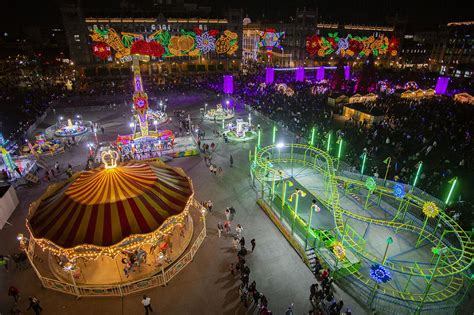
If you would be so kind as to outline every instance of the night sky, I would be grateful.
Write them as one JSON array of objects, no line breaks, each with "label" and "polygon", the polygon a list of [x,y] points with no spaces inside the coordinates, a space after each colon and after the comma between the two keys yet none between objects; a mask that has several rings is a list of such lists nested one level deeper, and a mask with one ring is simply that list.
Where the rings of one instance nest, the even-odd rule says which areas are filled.
[{"label": "night sky", "polygon": [[[305,7],[309,10],[319,8],[320,21],[327,22],[356,23],[363,24],[387,24],[387,17],[397,16],[402,19],[406,18],[410,29],[415,30],[419,29],[434,28],[438,25],[451,21],[474,20],[472,2],[467,0],[450,0],[420,1],[416,0],[406,1],[381,0],[377,1],[373,0],[342,1],[328,0],[293,0],[289,1],[261,0],[207,0],[196,2],[209,5],[217,12],[228,6],[236,8],[242,7],[245,14],[254,20],[262,19],[276,21],[282,20],[284,21],[294,14],[297,7],[301,8]],[[7,31],[14,32],[25,25],[44,26],[61,26],[61,19],[58,7],[61,0],[29,1],[7,0],[3,2],[3,8],[0,12],[0,31]],[[83,0],[88,5],[92,5],[100,11],[104,10],[109,12],[118,11],[120,7],[120,0],[91,1]],[[153,2],[153,0],[138,0],[137,2]]]}]

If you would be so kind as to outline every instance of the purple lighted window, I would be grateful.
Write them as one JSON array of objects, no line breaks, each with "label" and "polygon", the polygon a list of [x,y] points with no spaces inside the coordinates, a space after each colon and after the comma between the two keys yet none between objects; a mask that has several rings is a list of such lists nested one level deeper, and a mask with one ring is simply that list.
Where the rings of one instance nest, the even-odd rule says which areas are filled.
[{"label": "purple lighted window", "polygon": [[274,82],[274,68],[266,68],[266,72],[265,81],[266,84],[270,84]]},{"label": "purple lighted window", "polygon": [[350,66],[346,65],[348,66],[344,66],[345,81],[346,80],[350,80]]},{"label": "purple lighted window", "polygon": [[224,85],[223,89],[225,94],[233,94],[233,76],[231,75],[224,75]]},{"label": "purple lighted window", "polygon": [[447,89],[450,78],[448,77],[444,77],[440,76],[438,78],[435,90],[435,93],[438,94],[443,95],[441,94],[446,94]]},{"label": "purple lighted window", "polygon": [[317,68],[317,77],[316,77],[318,81],[320,81],[324,80],[325,74],[325,68],[322,66]]},{"label": "purple lighted window", "polygon": [[302,67],[298,67],[296,70],[296,81],[302,82],[303,80],[304,82],[304,68]]}]

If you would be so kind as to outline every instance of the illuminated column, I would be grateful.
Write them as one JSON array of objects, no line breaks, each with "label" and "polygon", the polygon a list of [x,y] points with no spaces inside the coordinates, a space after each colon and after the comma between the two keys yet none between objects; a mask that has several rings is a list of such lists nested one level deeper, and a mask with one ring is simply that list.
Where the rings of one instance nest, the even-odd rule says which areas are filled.
[{"label": "illuminated column", "polygon": [[149,135],[148,128],[147,116],[148,104],[148,97],[143,88],[142,79],[140,73],[139,62],[139,58],[137,55],[133,55],[133,61],[132,68],[134,75],[134,89],[133,100],[135,112],[137,113],[141,134],[142,137],[145,137]]},{"label": "illuminated column", "polygon": [[304,67],[298,67],[296,70],[296,81],[300,82],[304,81]]},{"label": "illuminated column", "polygon": [[324,80],[325,74],[325,70],[323,66],[317,68],[317,80],[320,81]]},{"label": "illuminated column", "polygon": [[344,66],[344,70],[345,78],[346,81],[350,80],[350,67],[351,66],[348,65]]},{"label": "illuminated column", "polygon": [[270,84],[274,82],[274,68],[266,68],[266,72],[265,81],[266,84]]},{"label": "illuminated column", "polygon": [[224,83],[223,90],[225,94],[233,94],[233,76],[231,75],[224,75]]},{"label": "illuminated column", "polygon": [[439,76],[437,82],[435,89],[435,93],[441,95],[446,93],[450,78],[449,77],[445,77]]}]

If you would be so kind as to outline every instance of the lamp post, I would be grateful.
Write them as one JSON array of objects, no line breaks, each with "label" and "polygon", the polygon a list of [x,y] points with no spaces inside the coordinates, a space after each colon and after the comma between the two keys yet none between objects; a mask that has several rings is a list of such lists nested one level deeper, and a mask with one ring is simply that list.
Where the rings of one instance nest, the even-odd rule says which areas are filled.
[{"label": "lamp post", "polygon": [[251,114],[250,112],[248,118],[249,126],[251,126]]},{"label": "lamp post", "polygon": [[295,204],[294,215],[292,224],[291,229],[292,234],[294,234],[294,227],[298,213],[298,209],[299,199],[300,196],[305,197],[306,195],[306,193],[298,188],[296,188],[294,193],[290,195],[289,201],[291,202],[293,201],[293,197],[297,197],[295,199]]},{"label": "lamp post", "polygon": [[306,236],[305,243],[305,249],[306,249],[308,241],[309,234],[311,227],[313,211],[318,213],[322,210],[317,206],[316,201],[316,199],[314,199],[313,198],[312,203],[310,210],[310,214],[308,223]]},{"label": "lamp post", "polygon": [[328,136],[327,151],[329,153],[331,145],[331,133],[329,133]]},{"label": "lamp post", "polygon": [[314,147],[312,146],[314,146],[315,134],[316,130],[315,127],[313,127],[311,133],[311,139],[310,146]]},{"label": "lamp post", "polygon": [[273,144],[275,144],[276,136],[277,129],[275,125],[273,127],[272,143]]},{"label": "lamp post", "polygon": [[60,115],[58,118],[58,129],[60,127],[61,123],[61,122],[63,119],[62,115],[61,117]]},{"label": "lamp post", "polygon": [[[383,266],[386,260],[387,255],[389,246],[393,243],[393,239],[390,237],[388,237],[386,241],[386,246],[383,258],[382,259],[382,266]],[[371,297],[369,303],[368,303],[370,308],[371,307],[375,298],[376,292],[378,288],[379,284],[377,281],[376,283],[371,294]]]},{"label": "lamp post", "polygon": [[418,164],[418,168],[416,174],[411,190],[412,193],[417,183],[419,176],[421,172],[422,164],[423,164],[421,160]]},{"label": "lamp post", "polygon": [[204,113],[205,115],[207,111],[207,107],[208,105],[206,102],[204,105]]},{"label": "lamp post", "polygon": [[340,138],[338,139],[339,145],[338,149],[337,162],[337,169],[338,171],[339,167],[342,151],[342,146],[343,142],[342,138]]},{"label": "lamp post", "polygon": [[153,124],[155,127],[155,133],[157,133],[157,128],[158,122],[159,121],[155,120],[154,119]]},{"label": "lamp post", "polygon": [[73,286],[73,288],[77,298],[78,299],[80,298],[80,294],[73,274],[74,270],[74,266],[71,262],[67,262],[64,266],[63,268],[65,272],[69,274],[71,278]]},{"label": "lamp post", "polygon": [[450,179],[451,186],[447,197],[445,202],[446,206],[448,206],[450,202],[452,194],[454,190],[454,188],[457,182],[457,177],[456,177],[451,180]]},{"label": "lamp post", "polygon": [[260,148],[261,146],[261,131],[259,128],[258,132],[258,136],[257,147]]},{"label": "lamp post", "polygon": [[361,179],[364,173],[367,156],[367,154],[365,151],[363,154],[362,160],[363,159],[361,170]]},{"label": "lamp post", "polygon": [[87,146],[89,149],[89,153],[92,158],[93,155],[93,149],[92,151],[93,146],[92,143],[88,143]]},{"label": "lamp post", "polygon": [[449,248],[445,247],[441,249],[437,247],[432,248],[433,255],[438,255],[438,257],[436,261],[435,266],[431,275],[427,276],[429,279],[428,283],[425,290],[423,297],[415,313],[415,315],[419,315],[421,313],[425,301],[430,289],[441,259],[442,255],[444,255],[448,249]]}]

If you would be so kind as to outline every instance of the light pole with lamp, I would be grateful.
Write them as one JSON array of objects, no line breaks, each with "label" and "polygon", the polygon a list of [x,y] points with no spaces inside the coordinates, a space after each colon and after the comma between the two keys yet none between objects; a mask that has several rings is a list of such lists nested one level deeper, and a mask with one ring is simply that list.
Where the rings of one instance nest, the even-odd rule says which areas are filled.
[{"label": "light pole with lamp", "polygon": [[78,288],[73,274],[74,272],[74,265],[70,262],[66,262],[68,263],[65,263],[63,268],[65,272],[69,274],[71,278],[73,286],[74,291],[76,295],[76,299],[78,299],[80,298],[80,294]]},{"label": "light pole with lamp", "polygon": [[289,201],[291,202],[293,201],[293,197],[297,197],[295,199],[295,207],[293,220],[292,224],[291,229],[292,234],[294,234],[294,228],[296,220],[297,214],[298,216],[298,211],[299,197],[305,197],[306,195],[306,193],[298,188],[296,188],[294,193],[290,195]]},{"label": "light pole with lamp", "polygon": [[63,121],[63,116],[59,116],[58,119],[58,129],[60,127],[61,123],[62,119]]},{"label": "light pole with lamp", "polygon": [[438,255],[432,274],[427,276],[428,280],[428,282],[422,299],[415,313],[415,315],[419,315],[421,312],[423,308],[424,303],[432,285],[432,283],[439,265],[442,255],[443,255],[447,252],[448,248],[446,247],[441,248],[441,249],[437,247],[433,247],[431,252],[435,255]]},{"label": "light pole with lamp", "polygon": [[135,131],[134,127],[135,129],[135,124],[134,122],[130,122],[129,127],[130,127],[132,132],[132,136],[135,136]]},{"label": "light pole with lamp", "polygon": [[317,206],[316,202],[317,202],[315,198],[314,200],[313,198],[312,203],[310,210],[310,214],[308,223],[306,236],[305,243],[305,248],[306,250],[307,246],[309,234],[311,227],[313,211],[317,213],[318,213],[321,211],[320,207]]}]

